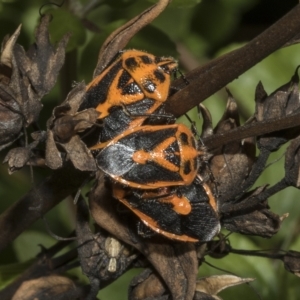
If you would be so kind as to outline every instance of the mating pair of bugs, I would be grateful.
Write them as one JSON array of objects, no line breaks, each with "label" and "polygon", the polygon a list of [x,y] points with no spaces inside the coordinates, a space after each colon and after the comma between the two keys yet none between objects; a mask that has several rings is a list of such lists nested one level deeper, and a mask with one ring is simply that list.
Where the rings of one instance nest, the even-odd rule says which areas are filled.
[{"label": "mating pair of bugs", "polygon": [[88,85],[86,95],[80,109],[95,108],[99,114],[98,118],[102,124],[98,142],[91,149],[95,154],[97,165],[111,179],[113,188],[113,196],[126,206],[139,217],[142,222],[153,231],[172,239],[189,242],[206,241],[210,240],[219,232],[220,228],[216,201],[207,184],[202,182],[198,171],[205,151],[201,150],[191,130],[182,124],[174,124],[175,118],[164,114],[163,105],[168,98],[172,74],[177,73],[178,64],[172,57],[158,57],[142,51],[134,50],[128,50],[123,52],[99,75]]}]

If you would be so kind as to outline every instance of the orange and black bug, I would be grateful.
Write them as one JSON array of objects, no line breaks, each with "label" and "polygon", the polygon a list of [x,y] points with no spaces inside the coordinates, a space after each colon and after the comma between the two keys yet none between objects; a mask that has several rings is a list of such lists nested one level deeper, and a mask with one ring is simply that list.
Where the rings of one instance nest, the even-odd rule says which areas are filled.
[{"label": "orange and black bug", "polygon": [[[114,139],[96,156],[96,160],[98,167],[115,181],[121,183],[126,186],[139,189],[155,189],[168,186],[188,185],[192,183],[196,176],[199,168],[199,159],[204,153],[198,149],[197,143],[191,131],[187,127],[182,124],[175,124],[171,125],[151,126],[149,125],[130,129],[119,135]],[[93,149],[97,149],[96,145]]]},{"label": "orange and black bug", "polygon": [[[141,125],[147,117],[154,113],[167,99],[169,92],[172,73],[176,73],[178,66],[176,61],[171,57],[158,57],[142,51],[132,49],[124,51],[99,75],[88,85],[85,97],[78,111],[90,108],[95,108],[99,113],[99,119],[103,120],[108,117],[118,108],[117,114],[120,114],[123,108],[127,114],[123,113],[122,118],[123,118],[122,131],[130,127],[135,127]],[[102,132],[102,138],[101,143],[111,139],[112,131],[108,128],[108,132]],[[111,117],[103,127],[108,127],[113,126],[113,123],[118,121],[115,117]],[[120,132],[115,131],[114,136],[118,135]]]},{"label": "orange and black bug", "polygon": [[220,224],[217,209],[217,203],[208,185],[201,183],[196,179],[191,185],[175,188],[173,193],[162,196],[160,192],[154,193],[150,196],[147,192],[142,192],[134,190],[127,192],[122,188],[115,185],[113,189],[113,195],[128,208],[149,228],[156,233],[166,236],[168,238],[185,242],[210,241],[220,230]]}]

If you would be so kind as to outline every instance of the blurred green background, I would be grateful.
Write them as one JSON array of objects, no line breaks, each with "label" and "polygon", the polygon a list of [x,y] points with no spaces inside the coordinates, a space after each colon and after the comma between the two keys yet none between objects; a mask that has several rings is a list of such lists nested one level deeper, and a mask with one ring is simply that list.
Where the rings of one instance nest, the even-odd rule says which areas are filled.
[{"label": "blurred green background", "polygon": [[[157,55],[172,55],[178,59],[183,72],[190,70],[224,53],[241,46],[264,30],[297,4],[296,0],[273,0],[272,4],[265,0],[173,0],[172,4],[152,23],[135,36],[127,47],[145,50]],[[43,100],[44,107],[40,119],[40,127],[44,128],[54,106],[63,101],[73,82],[91,80],[100,47],[110,32],[151,5],[155,1],[137,0],[117,0],[89,1],[69,0],[60,8],[50,5],[43,7],[42,12],[51,10],[53,17],[50,28],[52,42],[56,43],[64,33],[71,31],[72,35],[68,48],[65,66],[55,88]],[[257,83],[261,80],[267,92],[270,93],[290,79],[300,61],[300,44],[279,50],[270,56],[228,85],[228,87],[238,102],[242,123],[254,113],[254,93]],[[239,276],[257,278],[252,285],[263,299],[299,299],[300,289],[300,279],[285,271],[282,262],[260,258],[231,255],[220,260],[207,258],[211,264],[234,273]],[[247,237],[233,233],[230,237],[232,247],[251,250],[260,249],[286,249],[300,250],[299,228],[300,224],[299,219],[300,209],[298,204],[300,192],[290,187],[270,199],[269,203],[273,211],[279,215],[288,212],[290,216],[284,222],[279,233],[270,240],[254,237]],[[21,273],[40,250],[39,243],[48,248],[56,242],[46,231],[43,222],[38,221],[14,241],[0,256],[0,290],[16,276]],[[46,2],[35,0],[1,0],[0,5],[0,38],[13,33],[17,26],[22,23],[22,31],[18,41],[26,49],[34,40],[34,31],[39,19],[39,8]],[[0,165],[0,212],[2,212],[23,195],[32,187],[29,170],[25,169],[8,176],[7,165]],[[67,236],[74,227],[74,205],[67,199],[46,215],[53,231],[60,236]],[[127,299],[127,289],[130,279],[141,270],[135,270],[127,273],[116,282],[99,293],[101,299]],[[221,90],[203,103],[209,108],[215,125],[222,115],[226,104],[227,97],[225,91]],[[274,184],[284,176],[284,158],[268,167],[257,184]],[[224,299],[257,299],[256,295],[246,284],[228,289],[219,295]],[[223,273],[206,265],[199,269],[199,277]],[[36,169],[33,174],[36,184],[48,175],[50,171]],[[272,156],[270,162],[274,161],[285,153],[286,146]],[[81,280],[86,280],[79,269],[72,272]],[[96,7],[88,12],[86,8],[92,3],[98,3]],[[7,149],[1,152],[0,159],[4,159]],[[191,111],[190,116],[195,117],[195,112]]]}]

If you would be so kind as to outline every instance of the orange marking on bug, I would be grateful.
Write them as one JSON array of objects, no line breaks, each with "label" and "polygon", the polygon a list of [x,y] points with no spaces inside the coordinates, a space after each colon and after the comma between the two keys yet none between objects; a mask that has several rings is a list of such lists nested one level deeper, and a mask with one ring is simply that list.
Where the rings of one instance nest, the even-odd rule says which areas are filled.
[{"label": "orange marking on bug", "polygon": [[165,149],[176,140],[175,137],[171,137],[165,140],[155,148],[154,147],[153,151],[148,152],[144,150],[139,150],[134,153],[132,158],[134,162],[138,163],[139,164],[145,164],[150,161],[153,161],[164,167],[164,168],[174,172],[178,172],[179,168],[170,162],[166,160],[165,155],[166,157]]},{"label": "orange marking on bug", "polygon": [[146,164],[148,160],[152,159],[151,158],[151,154],[143,150],[139,150],[134,153],[132,157],[133,161],[139,164]]},{"label": "orange marking on bug", "polygon": [[191,212],[192,208],[190,202],[184,197],[179,197],[175,194],[172,194],[167,197],[159,199],[159,201],[163,202],[164,203],[170,203],[174,206],[173,207],[172,209],[179,214],[183,215],[187,215]]},{"label": "orange marking on bug", "polygon": [[162,188],[168,186],[178,186],[185,185],[185,182],[181,180],[179,181],[161,181],[149,182],[145,184],[128,181],[124,179],[120,176],[110,175],[110,177],[116,181],[121,183],[126,186],[130,186],[131,188],[144,189],[155,189]]},{"label": "orange marking on bug", "polygon": [[110,141],[105,142],[96,144],[93,146],[88,149],[91,150],[91,151],[103,149],[108,145]]},{"label": "orange marking on bug", "polygon": [[[151,153],[152,160],[156,162],[160,165],[169,170],[170,171],[177,172],[179,171],[179,167],[173,164],[166,159],[166,155],[167,155],[166,149],[173,143],[177,140],[176,139],[175,137],[170,137],[166,139],[156,147],[155,147]],[[175,155],[177,154],[175,153],[174,153]]]}]

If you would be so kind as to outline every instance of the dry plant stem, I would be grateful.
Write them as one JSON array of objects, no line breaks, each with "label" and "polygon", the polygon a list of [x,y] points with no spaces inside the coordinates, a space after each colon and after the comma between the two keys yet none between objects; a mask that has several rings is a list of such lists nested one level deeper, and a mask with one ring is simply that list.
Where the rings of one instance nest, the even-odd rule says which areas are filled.
[{"label": "dry plant stem", "polygon": [[[241,195],[241,196],[250,188],[251,188],[262,173],[265,168],[266,163],[270,155],[270,151],[264,148],[262,148],[261,150],[260,148],[260,153],[255,163],[252,167],[250,175],[249,175],[244,184],[239,188],[239,192]],[[239,198],[239,196],[236,197]]]},{"label": "dry plant stem", "polygon": [[238,203],[233,204],[235,205],[229,204],[224,204],[222,207],[222,213],[226,214],[227,213],[234,213],[243,211],[246,209],[250,209],[256,207],[258,204],[263,202],[273,195],[284,189],[288,187],[287,183],[286,182],[284,177],[283,179],[257,196],[252,198],[251,200],[247,199]]},{"label": "dry plant stem", "polygon": [[278,131],[289,128],[300,126],[300,113],[296,113],[279,118],[269,119],[265,121],[261,122],[248,124],[231,130],[230,132],[220,133],[213,135],[203,139],[203,141],[207,148],[211,150],[220,146],[236,140],[241,140],[245,138],[259,135],[263,135],[269,133]]},{"label": "dry plant stem", "polygon": [[[46,213],[66,197],[76,191],[88,176],[88,173],[76,170],[71,166],[69,165],[64,168],[54,172],[52,176],[48,178],[43,182],[33,189],[26,195],[8,208],[5,212],[0,215],[0,251],[4,248],[33,223],[40,218],[41,215]],[[37,206],[42,205],[40,209],[29,209]]]},{"label": "dry plant stem", "polygon": [[266,190],[262,193],[255,199],[254,204],[255,202],[257,203],[262,202],[289,186],[286,182],[285,178],[284,178],[278,182],[274,185]]},{"label": "dry plant stem", "polygon": [[176,116],[180,116],[222,88],[235,79],[241,74],[275,51],[279,49],[296,36],[300,31],[300,3],[273,25],[257,37],[241,48],[227,54],[213,61],[186,74],[186,78],[190,83],[187,87],[181,78],[173,82],[174,87],[183,89],[172,96],[167,103],[166,111],[173,113]]},{"label": "dry plant stem", "polygon": [[100,50],[98,58],[97,67],[94,72],[94,76],[98,75],[103,69],[120,50],[124,49],[131,38],[144,27],[153,21],[156,17],[160,15],[161,13],[166,7],[169,4],[170,0],[159,0],[158,3],[150,7],[136,17],[132,19],[125,24],[121,27],[113,32],[106,40]]},{"label": "dry plant stem", "polygon": [[253,250],[254,251],[249,250],[245,250],[230,248],[230,253],[242,255],[247,256],[261,257],[273,259],[283,259],[286,254],[287,253],[279,253],[279,251],[274,253],[261,251],[257,251]]}]

